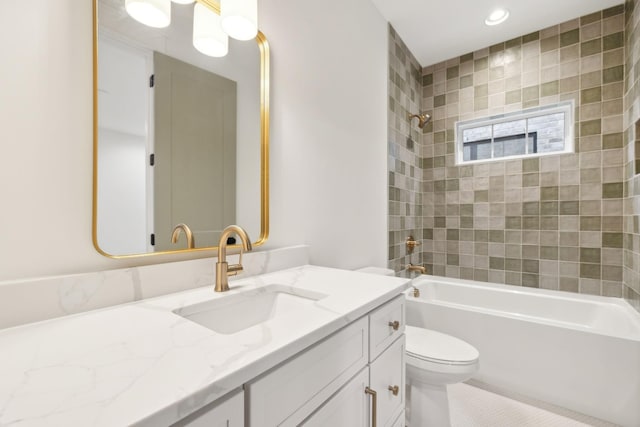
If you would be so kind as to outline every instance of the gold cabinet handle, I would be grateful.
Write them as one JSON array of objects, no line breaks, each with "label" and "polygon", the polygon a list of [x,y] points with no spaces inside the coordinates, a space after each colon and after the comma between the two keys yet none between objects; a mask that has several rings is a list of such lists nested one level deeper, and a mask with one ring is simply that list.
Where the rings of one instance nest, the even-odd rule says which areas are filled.
[{"label": "gold cabinet handle", "polygon": [[388,390],[391,391],[394,396],[397,396],[399,392],[399,386],[396,385],[392,386],[388,386]]},{"label": "gold cabinet handle", "polygon": [[399,329],[400,323],[400,322],[396,320],[397,321],[390,322],[389,321],[388,326],[392,327],[393,329],[397,331]]},{"label": "gold cabinet handle", "polygon": [[371,427],[377,427],[377,395],[376,391],[375,391],[369,387],[365,387],[365,393],[371,395],[372,397],[372,418]]}]

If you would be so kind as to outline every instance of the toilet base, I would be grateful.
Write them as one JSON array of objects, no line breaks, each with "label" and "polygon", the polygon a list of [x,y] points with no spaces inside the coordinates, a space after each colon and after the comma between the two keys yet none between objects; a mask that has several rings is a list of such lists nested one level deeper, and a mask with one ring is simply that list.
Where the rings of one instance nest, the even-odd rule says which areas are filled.
[{"label": "toilet base", "polygon": [[450,417],[449,404],[446,384],[436,385],[413,381],[408,380],[406,398],[407,402],[406,415],[406,425],[409,427],[451,427]]}]

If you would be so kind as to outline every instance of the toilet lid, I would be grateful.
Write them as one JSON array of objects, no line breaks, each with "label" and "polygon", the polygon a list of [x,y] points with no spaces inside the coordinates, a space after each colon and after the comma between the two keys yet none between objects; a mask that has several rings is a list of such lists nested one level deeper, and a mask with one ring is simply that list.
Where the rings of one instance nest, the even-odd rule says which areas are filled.
[{"label": "toilet lid", "polygon": [[436,331],[407,325],[405,328],[406,340],[406,351],[408,355],[420,359],[439,363],[454,364],[465,364],[474,363],[479,357],[479,353],[476,348],[462,340]]}]

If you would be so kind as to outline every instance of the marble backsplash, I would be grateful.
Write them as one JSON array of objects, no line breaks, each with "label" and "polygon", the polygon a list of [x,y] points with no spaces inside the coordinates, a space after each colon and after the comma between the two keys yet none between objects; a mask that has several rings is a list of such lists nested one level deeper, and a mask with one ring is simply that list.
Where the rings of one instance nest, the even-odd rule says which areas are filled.
[{"label": "marble backsplash", "polygon": [[[105,271],[0,282],[0,329],[7,328],[33,322],[75,314],[204,286],[211,286],[213,291],[215,264],[215,258],[201,259]],[[236,279],[304,265],[309,263],[308,247],[302,245],[271,250],[251,252],[243,256],[244,273],[230,278],[230,282]],[[238,255],[229,255],[228,259],[229,263],[237,263]]]}]

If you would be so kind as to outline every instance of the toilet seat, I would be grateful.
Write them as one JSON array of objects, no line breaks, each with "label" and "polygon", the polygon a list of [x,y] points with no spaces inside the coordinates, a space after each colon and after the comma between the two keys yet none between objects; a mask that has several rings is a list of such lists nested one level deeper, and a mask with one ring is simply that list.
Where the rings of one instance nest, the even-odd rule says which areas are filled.
[{"label": "toilet seat", "polygon": [[448,365],[465,366],[477,364],[479,356],[479,351],[469,344],[457,338],[436,331],[407,325],[405,328],[406,340],[406,349],[407,361],[417,367],[427,367],[433,364],[442,365]]}]

